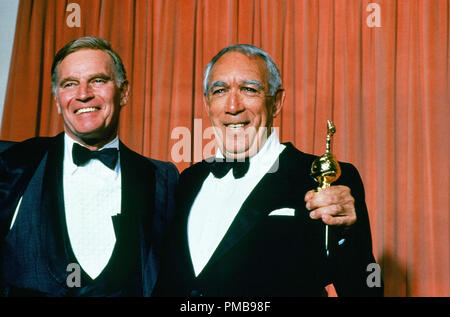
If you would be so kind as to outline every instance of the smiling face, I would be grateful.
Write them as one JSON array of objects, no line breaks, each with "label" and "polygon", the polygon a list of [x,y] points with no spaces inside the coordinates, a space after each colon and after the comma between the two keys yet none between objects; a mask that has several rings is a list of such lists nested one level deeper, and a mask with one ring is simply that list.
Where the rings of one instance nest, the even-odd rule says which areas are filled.
[{"label": "smiling face", "polygon": [[256,57],[249,57],[239,52],[231,51],[220,57],[212,68],[209,79],[208,87],[208,95],[204,97],[204,103],[215,132],[216,141],[225,157],[239,159],[252,156],[257,153],[270,133],[274,117],[280,112],[284,99],[284,92],[280,89],[275,96],[269,96],[268,71],[263,59]]},{"label": "smiling face", "polygon": [[117,134],[120,110],[127,100],[128,94],[128,85],[126,81],[120,88],[116,85],[111,56],[106,52],[101,50],[87,49],[81,49],[70,54],[61,61],[57,69],[57,87],[55,99],[58,111],[63,117],[65,131],[69,136],[92,149],[97,149],[112,140]]}]

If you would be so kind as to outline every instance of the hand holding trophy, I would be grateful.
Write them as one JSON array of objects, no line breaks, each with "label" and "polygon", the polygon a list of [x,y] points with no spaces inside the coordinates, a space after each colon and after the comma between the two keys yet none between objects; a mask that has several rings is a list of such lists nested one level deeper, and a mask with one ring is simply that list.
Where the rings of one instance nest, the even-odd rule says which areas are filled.
[{"label": "hand holding trophy", "polygon": [[[327,130],[326,149],[326,153],[314,160],[314,161],[311,167],[311,175],[316,181],[319,185],[315,191],[320,191],[327,188],[340,177],[341,172],[339,164],[334,155],[331,153],[332,149],[332,138],[336,130],[335,126],[331,120],[327,120]],[[328,240],[328,224],[325,227],[325,247],[327,255],[329,257]]]}]

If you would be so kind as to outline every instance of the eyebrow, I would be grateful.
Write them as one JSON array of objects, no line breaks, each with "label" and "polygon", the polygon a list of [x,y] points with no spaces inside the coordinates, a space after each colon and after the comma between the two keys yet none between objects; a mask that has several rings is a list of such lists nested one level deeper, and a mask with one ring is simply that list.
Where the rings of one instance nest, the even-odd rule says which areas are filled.
[{"label": "eyebrow", "polygon": [[71,81],[76,81],[78,80],[72,77],[68,77],[66,78],[65,78],[59,82],[59,86],[61,87],[64,86],[65,83]]},{"label": "eyebrow", "polygon": [[[99,78],[108,81],[113,79],[109,76],[105,74],[101,73],[97,73],[89,76],[88,81],[93,80],[91,79]],[[78,82],[80,80],[77,78],[69,76],[60,81],[59,85],[60,87],[64,85],[65,83],[70,81],[74,81]]]},{"label": "eyebrow", "polygon": [[[245,80],[241,82],[240,85],[252,85],[257,87],[262,90],[266,89],[265,88],[263,84],[257,80]],[[209,89],[210,92],[212,92],[214,88],[219,87],[229,87],[229,85],[222,81],[216,81],[212,83]]]},{"label": "eyebrow", "polygon": [[265,88],[263,84],[256,80],[246,80],[242,82],[242,84],[251,85],[253,85],[257,87],[262,90],[266,89]]},{"label": "eyebrow", "polygon": [[228,86],[225,82],[221,81],[216,81],[212,83],[209,89],[210,92],[212,92],[214,88],[219,87],[228,87]]}]

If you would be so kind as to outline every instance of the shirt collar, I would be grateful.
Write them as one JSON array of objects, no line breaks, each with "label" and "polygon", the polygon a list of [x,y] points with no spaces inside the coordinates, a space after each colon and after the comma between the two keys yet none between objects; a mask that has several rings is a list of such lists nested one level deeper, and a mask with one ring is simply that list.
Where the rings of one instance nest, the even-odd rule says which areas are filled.
[{"label": "shirt collar", "polygon": [[[279,138],[277,134],[276,129],[271,128],[271,133],[262,147],[256,154],[249,158],[250,164],[250,168],[245,177],[250,176],[257,174],[261,171],[265,171],[273,165],[278,158],[279,154],[284,150],[285,147],[286,146],[280,143]],[[223,154],[218,147],[216,154],[216,158],[224,158]]]},{"label": "shirt collar", "polygon": [[[82,146],[85,146],[80,143],[72,138],[66,133],[64,133],[64,142],[65,146],[64,151],[64,162],[65,168],[67,168],[69,173],[72,174],[75,172],[78,167],[77,165],[73,163],[72,154],[72,148],[74,143],[77,143]],[[114,148],[119,149],[119,139],[117,134],[114,139],[106,144],[101,148],[99,150],[105,149],[108,148]],[[120,161],[119,161],[114,172],[117,173],[118,169],[120,165]],[[119,153],[119,160],[120,160],[120,151]]]}]

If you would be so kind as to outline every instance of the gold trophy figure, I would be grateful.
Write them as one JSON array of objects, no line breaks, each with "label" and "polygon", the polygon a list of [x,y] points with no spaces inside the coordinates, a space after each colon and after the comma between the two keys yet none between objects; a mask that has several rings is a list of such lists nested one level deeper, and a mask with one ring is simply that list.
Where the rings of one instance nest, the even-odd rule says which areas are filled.
[{"label": "gold trophy figure", "polygon": [[[339,164],[335,157],[331,152],[332,148],[332,138],[336,130],[335,126],[331,120],[327,120],[327,130],[326,149],[326,153],[314,160],[314,161],[311,167],[311,175],[316,181],[319,185],[315,191],[320,191],[327,188],[340,177],[341,172]],[[328,257],[329,256],[328,241],[328,225],[325,225],[325,249]]]}]

